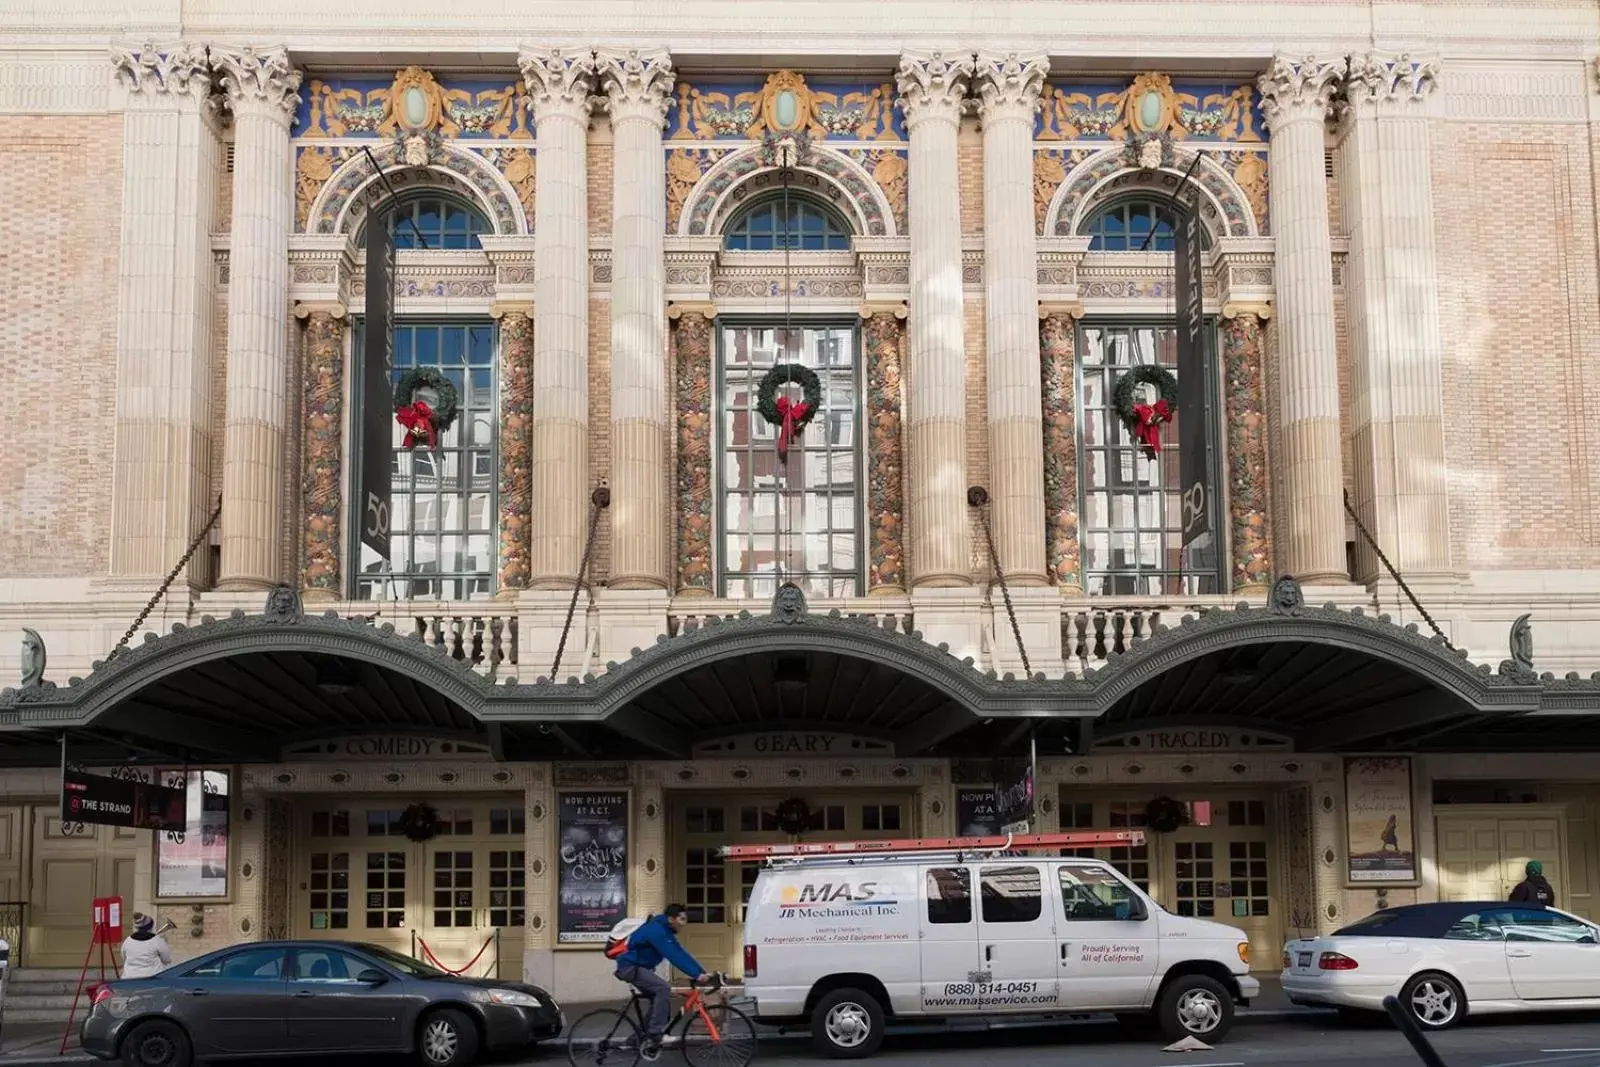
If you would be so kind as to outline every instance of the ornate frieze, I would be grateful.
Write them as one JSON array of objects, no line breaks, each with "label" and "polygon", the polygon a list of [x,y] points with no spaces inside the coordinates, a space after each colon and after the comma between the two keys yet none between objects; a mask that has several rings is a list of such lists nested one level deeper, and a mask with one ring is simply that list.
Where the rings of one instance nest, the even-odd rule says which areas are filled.
[{"label": "ornate frieze", "polygon": [[[496,294],[496,266],[482,261],[482,257],[475,253],[452,253],[422,253],[422,262],[401,262],[395,271],[393,295],[396,299],[474,299],[493,298]],[[350,295],[353,300],[364,301],[366,281],[364,275],[358,272],[350,280]],[[461,262],[439,262],[447,257]]]},{"label": "ornate frieze", "polygon": [[500,321],[501,389],[498,437],[500,455],[499,488],[500,507],[498,596],[512,596],[529,585],[531,570],[532,497],[533,331],[530,306],[496,306],[491,313]]},{"label": "ornate frieze", "polygon": [[905,310],[903,305],[864,311],[863,342],[867,364],[866,421],[867,425],[869,546],[868,594],[904,593],[906,586],[904,535],[904,476],[901,414],[903,403],[901,366]]},{"label": "ornate frieze", "polygon": [[1226,423],[1232,591],[1236,593],[1265,593],[1273,578],[1272,541],[1269,516],[1266,404],[1264,377],[1265,320],[1271,313],[1264,305],[1245,306],[1230,304],[1223,308],[1222,355]]},{"label": "ornate frieze", "polygon": [[115,47],[111,49],[111,58],[117,84],[131,95],[152,97],[186,95],[201,101],[207,100],[212,94],[212,79],[206,50],[203,46],[186,43],[173,44],[163,50],[148,42],[141,48]]},{"label": "ornate frieze", "polygon": [[1082,314],[1081,308],[1054,309],[1047,307],[1041,310],[1040,343],[1042,389],[1047,564],[1051,583],[1079,593],[1082,588],[1078,508],[1078,463],[1076,447],[1075,364],[1076,319]]},{"label": "ornate frieze", "polygon": [[1409,54],[1366,53],[1351,56],[1344,92],[1345,100],[1351,105],[1395,103],[1402,104],[1423,102],[1433,96],[1438,87],[1440,60],[1436,57],[1414,57]]},{"label": "ornate frieze", "polygon": [[301,476],[303,539],[299,584],[305,592],[330,601],[342,596],[341,562],[343,554],[342,530],[343,375],[346,310],[341,304],[301,305],[296,310],[296,316],[306,321],[302,351],[302,419]]},{"label": "ornate frieze", "polygon": [[433,134],[449,139],[532,140],[533,133],[524,84],[515,81],[448,78],[442,80],[421,67],[412,66],[399,70],[391,80],[360,78],[310,80],[295,123],[298,138],[389,138]]},{"label": "ornate frieze", "polygon": [[677,445],[676,468],[677,543],[676,588],[678,595],[710,596],[714,594],[712,488],[712,397],[713,309],[708,305],[674,305],[670,310],[675,377],[674,388]]},{"label": "ornate frieze", "polygon": [[1328,113],[1331,101],[1343,82],[1347,69],[1346,58],[1325,59],[1313,56],[1293,58],[1280,54],[1274,57],[1266,72],[1258,80],[1263,115],[1269,129],[1299,118],[1322,120]]},{"label": "ornate frieze", "polygon": [[764,136],[805,133],[812,140],[905,141],[905,127],[894,107],[894,86],[845,78],[811,78],[790,69],[771,73],[763,82],[755,79],[697,79],[678,82],[667,124],[669,140],[761,140]]},{"label": "ornate frieze", "polygon": [[896,82],[900,102],[908,128],[926,119],[939,119],[952,123],[959,123],[976,64],[972,54],[935,52],[903,54],[897,69]]},{"label": "ornate frieze", "polygon": [[246,46],[236,49],[212,47],[209,51],[210,62],[219,71],[219,87],[226,94],[230,108],[237,112],[244,108],[256,108],[287,123],[299,106],[302,74],[289,63],[287,51],[283,47],[262,49]]}]

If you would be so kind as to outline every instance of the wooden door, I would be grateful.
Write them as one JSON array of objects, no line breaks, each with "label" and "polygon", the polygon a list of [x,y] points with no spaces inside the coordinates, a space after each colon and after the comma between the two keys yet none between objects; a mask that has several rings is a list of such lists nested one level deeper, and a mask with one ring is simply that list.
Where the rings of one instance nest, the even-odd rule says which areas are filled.
[{"label": "wooden door", "polygon": [[28,966],[72,968],[82,965],[92,930],[92,900],[102,896],[122,896],[124,927],[129,924],[136,894],[135,870],[137,849],[142,838],[148,842],[148,831],[62,822],[55,808],[41,805],[33,809],[33,852],[29,896]]},{"label": "wooden door", "polygon": [[1546,877],[1556,890],[1558,905],[1565,899],[1563,874],[1565,857],[1560,818],[1554,815],[1476,813],[1440,815],[1436,819],[1440,899],[1446,901],[1504,901],[1524,876],[1526,863],[1535,858],[1542,863]]},{"label": "wooden door", "polygon": [[1557,818],[1501,818],[1498,828],[1500,886],[1505,890],[1497,899],[1504,899],[1525,876],[1526,864],[1531,860],[1540,860],[1544,875],[1555,891],[1558,907],[1567,901],[1565,878],[1564,850],[1561,846],[1561,823]]}]

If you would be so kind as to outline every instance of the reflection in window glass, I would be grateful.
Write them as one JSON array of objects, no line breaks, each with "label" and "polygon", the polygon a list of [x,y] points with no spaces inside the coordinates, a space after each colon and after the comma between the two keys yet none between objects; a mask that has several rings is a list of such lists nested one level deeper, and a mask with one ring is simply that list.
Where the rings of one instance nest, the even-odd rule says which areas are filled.
[{"label": "reflection in window glass", "polygon": [[757,201],[731,220],[723,229],[725,247],[731,251],[772,251],[786,248],[799,251],[849,251],[852,232],[836,212],[801,194],[789,192],[786,210],[784,196],[778,195]]},{"label": "reflection in window glass", "polygon": [[[1175,216],[1170,203],[1141,197],[1114,201],[1088,216],[1079,232],[1090,237],[1089,252],[1173,252]],[[1210,248],[1209,236],[1202,226],[1202,247]]]},{"label": "reflection in window glass", "polygon": [[970,888],[970,871],[965,868],[935,868],[926,873],[928,920],[930,924],[964,924],[972,921],[972,906]]},{"label": "reflection in window glass", "polygon": [[[480,235],[494,233],[493,228],[483,214],[463,201],[437,195],[426,194],[402,197],[393,214],[391,229],[395,250],[481,250]],[[364,235],[358,235],[358,243],[364,241]]]},{"label": "reflection in window glass", "polygon": [[[733,598],[770,598],[783,580],[792,581],[813,597],[841,597],[861,594],[860,524],[862,485],[857,427],[860,404],[855,329],[842,326],[807,326],[789,331],[759,326],[730,326],[721,330],[721,373],[720,437],[723,496],[719,527],[722,540],[720,562],[723,595]],[[821,409],[791,446],[786,466],[776,456],[778,431],[757,412],[759,382],[776,363],[798,363],[813,370],[821,381]],[[798,402],[803,392],[798,383],[784,388]]]},{"label": "reflection in window glass", "polygon": [[1181,409],[1163,429],[1161,454],[1150,458],[1138,447],[1116,410],[1113,394],[1118,380],[1134,366],[1156,364],[1176,370],[1176,333],[1170,325],[1144,326],[1085,325],[1080,327],[1081,525],[1083,570],[1087,591],[1092,595],[1137,595],[1141,596],[1214,594],[1219,591],[1219,561],[1214,534],[1210,544],[1193,544],[1186,562],[1181,540],[1181,509],[1179,493]]},{"label": "reflection in window glass", "polygon": [[1042,878],[1038,867],[1030,865],[986,867],[981,870],[982,919],[986,923],[1019,923],[1036,921],[1042,914]]},{"label": "reflection in window glass", "polygon": [[[356,593],[359,599],[465,600],[487,598],[493,594],[497,561],[498,422],[496,348],[493,324],[484,321],[437,323],[401,321],[394,328],[394,382],[416,367],[438,370],[456,387],[458,410],[452,426],[440,435],[437,448],[403,449],[405,430],[391,417],[393,455],[391,503],[391,560],[386,566],[369,547],[358,545],[360,562]],[[354,352],[361,352],[361,336],[356,336]],[[421,397],[432,405],[437,398]]]}]

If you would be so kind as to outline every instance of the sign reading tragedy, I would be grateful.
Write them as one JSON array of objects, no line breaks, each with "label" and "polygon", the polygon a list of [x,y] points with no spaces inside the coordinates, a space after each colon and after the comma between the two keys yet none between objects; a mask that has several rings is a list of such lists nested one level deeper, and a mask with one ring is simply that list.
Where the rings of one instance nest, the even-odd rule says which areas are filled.
[{"label": "sign reading tragedy", "polygon": [[393,462],[393,285],[395,251],[388,212],[373,208],[366,227],[365,299],[366,303],[361,371],[361,413],[359,508],[360,541],[385,561],[390,559],[391,506],[391,470]]},{"label": "sign reading tragedy", "polygon": [[1207,391],[1206,354],[1203,296],[1203,228],[1198,204],[1180,210],[1175,235],[1175,284],[1177,321],[1176,356],[1179,391],[1178,416],[1179,426],[1182,544],[1186,547],[1212,532],[1212,498],[1209,420],[1211,404]]},{"label": "sign reading tragedy", "polygon": [[163,786],[135,779],[98,775],[67,767],[62,774],[61,817],[64,822],[181,832],[187,829],[187,799],[185,790]]}]

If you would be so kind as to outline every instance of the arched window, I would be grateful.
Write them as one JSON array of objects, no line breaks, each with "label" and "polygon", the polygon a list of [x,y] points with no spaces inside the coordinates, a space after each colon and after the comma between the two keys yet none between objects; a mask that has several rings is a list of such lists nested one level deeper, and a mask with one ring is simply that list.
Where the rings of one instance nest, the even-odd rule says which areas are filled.
[{"label": "arched window", "polygon": [[764,197],[750,204],[733,217],[724,228],[725,248],[731,251],[772,251],[786,248],[799,251],[849,251],[852,231],[840,214],[814,199],[790,192],[786,212],[783,195]]},{"label": "arched window", "polygon": [[394,210],[392,232],[396,250],[477,250],[481,248],[479,235],[494,234],[494,229],[484,214],[476,208],[457,198],[429,192],[409,194],[400,198]]},{"label": "arched window", "polygon": [[[1100,207],[1085,220],[1080,232],[1091,238],[1088,252],[1173,251],[1176,214],[1169,201],[1146,196],[1137,196],[1114,200]],[[1210,248],[1210,239],[1202,226],[1202,247]]]}]

